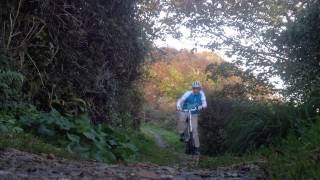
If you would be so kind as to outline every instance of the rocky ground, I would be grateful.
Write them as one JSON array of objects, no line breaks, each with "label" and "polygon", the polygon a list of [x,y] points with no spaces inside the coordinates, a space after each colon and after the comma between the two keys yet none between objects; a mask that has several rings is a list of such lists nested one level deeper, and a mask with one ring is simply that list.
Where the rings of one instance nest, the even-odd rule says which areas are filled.
[{"label": "rocky ground", "polygon": [[154,164],[143,163],[124,165],[110,165],[98,162],[80,161],[76,161],[57,158],[52,155],[47,155],[45,154],[39,155],[23,152],[13,149],[8,149],[0,151],[0,180],[31,179],[39,179],[43,180],[48,179],[76,179],[74,180],[83,179],[131,179],[133,180],[138,179],[155,179],[153,180],[161,179],[184,180],[199,180],[208,179],[212,180],[225,179],[235,179],[239,180],[244,179],[263,179],[263,175],[257,166],[251,165],[247,165],[219,168],[215,170],[178,168],[166,167],[158,166]]}]

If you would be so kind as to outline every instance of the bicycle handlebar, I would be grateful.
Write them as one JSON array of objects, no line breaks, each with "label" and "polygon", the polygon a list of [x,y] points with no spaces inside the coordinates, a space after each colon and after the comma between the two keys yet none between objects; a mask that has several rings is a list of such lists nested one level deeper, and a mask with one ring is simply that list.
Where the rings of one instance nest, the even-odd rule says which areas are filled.
[{"label": "bicycle handlebar", "polygon": [[198,110],[198,108],[193,108],[191,109],[186,109],[182,110],[185,112],[189,112],[189,111],[193,112]]}]

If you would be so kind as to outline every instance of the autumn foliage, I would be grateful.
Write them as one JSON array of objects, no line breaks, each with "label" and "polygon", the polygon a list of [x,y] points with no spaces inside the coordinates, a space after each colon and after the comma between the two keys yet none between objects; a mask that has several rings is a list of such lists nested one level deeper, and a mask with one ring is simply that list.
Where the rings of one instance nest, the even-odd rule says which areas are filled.
[{"label": "autumn foliage", "polygon": [[193,53],[187,50],[178,50],[167,48],[161,48],[152,52],[150,58],[146,63],[145,67],[146,71],[146,76],[147,80],[144,87],[144,91],[145,97],[148,103],[154,105],[154,107],[167,110],[170,108],[174,110],[173,105],[177,98],[182,95],[183,92],[190,89],[191,83],[196,80],[201,81],[205,90],[209,90],[213,88],[215,83],[212,79],[208,78],[209,77],[206,69],[209,64],[219,64],[223,62],[222,58],[215,54],[206,52],[200,53]]},{"label": "autumn foliage", "polygon": [[146,77],[146,82],[144,88],[145,100],[156,108],[164,110],[174,110],[174,102],[187,90],[189,90],[192,82],[198,80],[202,83],[204,91],[209,94],[213,93],[217,96],[240,99],[263,100],[269,100],[274,98],[272,94],[272,87],[258,80],[254,75],[244,71],[232,64],[225,61],[218,55],[210,52],[191,52],[187,50],[178,50],[167,48],[162,48],[152,51],[150,57],[145,63]]}]

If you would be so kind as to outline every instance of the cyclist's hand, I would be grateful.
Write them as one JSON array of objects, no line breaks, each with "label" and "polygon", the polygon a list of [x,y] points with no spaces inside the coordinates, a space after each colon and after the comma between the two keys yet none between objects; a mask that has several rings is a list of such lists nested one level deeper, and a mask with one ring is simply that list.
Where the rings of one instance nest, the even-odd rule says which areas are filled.
[{"label": "cyclist's hand", "polygon": [[197,108],[199,111],[203,109],[203,106],[198,106],[198,108]]}]

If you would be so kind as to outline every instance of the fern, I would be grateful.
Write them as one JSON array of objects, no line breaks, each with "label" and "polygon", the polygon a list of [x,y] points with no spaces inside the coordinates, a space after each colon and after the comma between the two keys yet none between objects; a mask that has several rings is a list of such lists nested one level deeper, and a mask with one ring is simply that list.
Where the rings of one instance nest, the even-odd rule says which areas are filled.
[{"label": "fern", "polygon": [[2,104],[3,107],[8,107],[17,104],[20,100],[21,102],[21,90],[24,78],[23,75],[17,72],[11,71],[4,71],[0,70],[0,100]]}]

